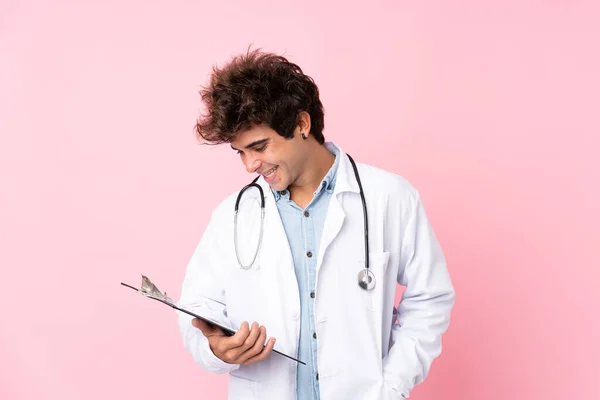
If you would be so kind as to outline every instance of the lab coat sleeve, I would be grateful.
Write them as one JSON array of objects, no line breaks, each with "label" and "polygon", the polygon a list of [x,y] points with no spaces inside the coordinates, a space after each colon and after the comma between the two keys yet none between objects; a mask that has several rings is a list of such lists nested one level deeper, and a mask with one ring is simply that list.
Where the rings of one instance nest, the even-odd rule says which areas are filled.
[{"label": "lab coat sleeve", "polygon": [[398,394],[398,398],[408,398],[410,391],[427,377],[433,360],[442,352],[442,337],[449,325],[451,310],[454,305],[455,296],[443,253],[429,222],[418,192],[415,193],[412,197],[412,205],[408,208],[409,212],[404,218],[403,232],[398,279],[398,283],[406,287],[397,312],[398,323],[392,326],[390,351],[384,359],[384,381]]},{"label": "lab coat sleeve", "polygon": [[[225,267],[222,262],[224,253],[217,236],[216,222],[213,215],[187,267],[182,287],[180,299],[178,303],[179,307],[224,324],[229,327],[233,328],[226,315],[224,280]],[[240,365],[228,364],[216,357],[210,348],[208,340],[199,329],[191,325],[193,317],[178,311],[178,319],[180,331],[183,339],[184,346],[198,364],[206,370],[216,373],[226,373],[237,369]]]}]

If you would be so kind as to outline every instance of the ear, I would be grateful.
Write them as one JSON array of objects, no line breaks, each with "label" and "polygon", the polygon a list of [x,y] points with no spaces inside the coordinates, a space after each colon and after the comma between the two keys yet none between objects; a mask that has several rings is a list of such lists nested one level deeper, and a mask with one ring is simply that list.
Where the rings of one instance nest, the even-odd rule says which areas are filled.
[{"label": "ear", "polygon": [[296,128],[295,133],[299,134],[303,133],[307,136],[309,135],[311,127],[311,119],[309,114],[305,111],[301,111],[298,116],[297,119],[297,124]]}]

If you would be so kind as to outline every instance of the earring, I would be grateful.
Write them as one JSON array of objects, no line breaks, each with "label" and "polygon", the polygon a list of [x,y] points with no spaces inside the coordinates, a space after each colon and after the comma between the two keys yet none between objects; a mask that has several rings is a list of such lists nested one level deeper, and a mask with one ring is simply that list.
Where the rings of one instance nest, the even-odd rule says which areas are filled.
[{"label": "earring", "polygon": [[307,136],[303,133],[301,133],[302,138],[305,140],[307,139]]}]

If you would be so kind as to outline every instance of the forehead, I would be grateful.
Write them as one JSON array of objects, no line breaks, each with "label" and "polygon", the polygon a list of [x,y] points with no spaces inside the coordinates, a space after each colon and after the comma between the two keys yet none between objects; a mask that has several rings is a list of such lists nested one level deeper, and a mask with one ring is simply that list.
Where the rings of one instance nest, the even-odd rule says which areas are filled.
[{"label": "forehead", "polygon": [[256,126],[247,130],[240,132],[231,143],[231,146],[237,149],[242,149],[245,147],[258,140],[275,138],[279,136],[273,129],[267,126]]}]

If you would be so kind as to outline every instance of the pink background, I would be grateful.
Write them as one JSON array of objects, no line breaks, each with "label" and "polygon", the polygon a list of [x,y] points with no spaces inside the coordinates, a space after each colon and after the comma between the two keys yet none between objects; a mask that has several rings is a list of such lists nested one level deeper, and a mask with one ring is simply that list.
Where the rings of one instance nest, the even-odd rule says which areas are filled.
[{"label": "pink background", "polygon": [[200,105],[197,90],[205,83],[211,68],[251,45],[288,55],[318,81],[326,109],[326,135],[360,160],[403,174],[421,190],[429,215],[445,250],[458,297],[442,355],[434,364],[429,379],[412,393],[414,400],[597,399],[600,350],[599,164],[600,102],[600,6],[594,1],[370,1],[366,2],[196,1],[2,1],[0,5],[0,310],[0,399],[225,399],[227,378],[203,372],[184,351],[173,312],[122,287],[121,280],[138,285],[143,272],[177,298],[185,266],[203,230],[211,209],[226,195],[251,179],[230,149],[198,146],[192,132]]}]

